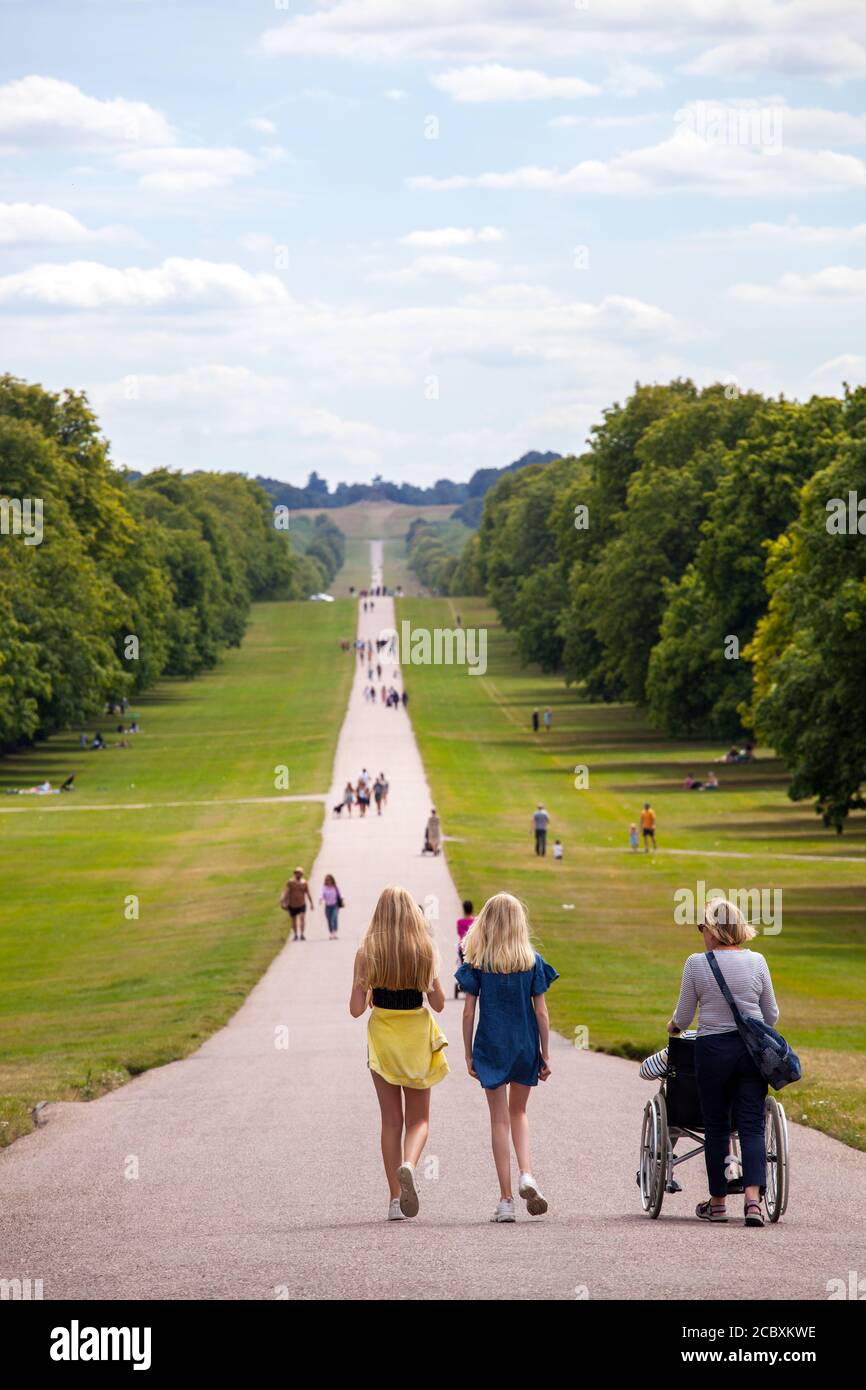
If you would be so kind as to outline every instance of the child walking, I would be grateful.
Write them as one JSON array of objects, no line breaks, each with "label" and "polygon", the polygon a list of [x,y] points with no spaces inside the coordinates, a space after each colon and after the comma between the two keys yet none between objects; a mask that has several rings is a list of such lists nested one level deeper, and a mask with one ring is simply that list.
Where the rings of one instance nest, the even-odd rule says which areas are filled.
[{"label": "child walking", "polygon": [[[559,975],[533,948],[525,909],[518,899],[505,892],[488,899],[463,941],[464,962],[455,974],[460,988],[465,994],[463,1032],[468,1071],[484,1088],[490,1112],[492,1148],[501,1194],[492,1220],[497,1223],[515,1221],[509,1137],[517,1159],[519,1174],[518,1190],[532,1216],[545,1214],[549,1206],[531,1172],[528,1119],[526,1108],[531,1089],[549,1077],[549,1019],[544,994]],[[476,1006],[480,1011],[473,1039]]]},{"label": "child walking", "polygon": [[426,919],[409,893],[397,886],[383,889],[356,957],[349,1008],[352,1017],[359,1017],[371,1006],[368,1028],[368,1062],[381,1110],[381,1149],[390,1196],[388,1220],[397,1220],[418,1215],[419,1199],[415,1170],[429,1136],[430,1089],[450,1071],[443,1051],[448,1042],[423,1000],[426,994],[430,1008],[440,1013],[444,1007],[444,993],[437,974],[436,952]]}]

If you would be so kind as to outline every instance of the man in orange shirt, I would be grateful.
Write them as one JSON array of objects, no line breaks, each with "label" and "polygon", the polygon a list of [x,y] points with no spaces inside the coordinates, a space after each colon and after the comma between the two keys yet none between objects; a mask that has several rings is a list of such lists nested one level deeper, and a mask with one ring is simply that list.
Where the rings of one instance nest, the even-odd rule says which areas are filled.
[{"label": "man in orange shirt", "polygon": [[645,803],[640,815],[640,821],[644,842],[644,851],[649,852],[649,843],[651,840],[653,851],[657,849],[655,833],[656,820],[656,816],[654,811],[649,803]]}]

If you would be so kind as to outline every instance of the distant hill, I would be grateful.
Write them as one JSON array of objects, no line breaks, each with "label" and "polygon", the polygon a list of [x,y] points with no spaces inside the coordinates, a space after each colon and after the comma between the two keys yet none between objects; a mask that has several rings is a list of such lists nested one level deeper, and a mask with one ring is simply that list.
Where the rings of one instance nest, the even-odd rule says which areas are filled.
[{"label": "distant hill", "polygon": [[459,483],[444,478],[425,488],[406,483],[396,484],[377,477],[369,484],[353,484],[339,483],[332,493],[326,480],[312,471],[304,488],[259,475],[255,480],[272,498],[275,505],[284,505],[293,509],[310,508],[322,510],[345,507],[360,502],[374,501],[399,503],[411,506],[448,505],[457,507],[455,518],[474,528],[479,523],[484,495],[502,474],[518,470],[532,464],[547,464],[562,456],[558,453],[532,451],[502,468],[487,468],[476,470],[468,481]]}]

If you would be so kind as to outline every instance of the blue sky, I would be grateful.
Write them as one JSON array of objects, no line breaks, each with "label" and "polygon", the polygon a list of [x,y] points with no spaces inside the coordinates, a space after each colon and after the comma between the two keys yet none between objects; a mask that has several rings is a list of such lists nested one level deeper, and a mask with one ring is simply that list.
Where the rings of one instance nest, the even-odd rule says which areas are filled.
[{"label": "blue sky", "polygon": [[0,301],[5,369],[53,388],[85,388],[102,418],[116,460],[132,467],[233,468],[299,482],[314,467],[332,482],[384,475],[421,484],[508,462],[530,448],[578,452],[604,407],[641,382],[682,374],[801,397],[863,379],[866,221],[866,7],[858,0],[584,0],[292,0],[292,4],[136,0],[0,3],[0,153]]}]

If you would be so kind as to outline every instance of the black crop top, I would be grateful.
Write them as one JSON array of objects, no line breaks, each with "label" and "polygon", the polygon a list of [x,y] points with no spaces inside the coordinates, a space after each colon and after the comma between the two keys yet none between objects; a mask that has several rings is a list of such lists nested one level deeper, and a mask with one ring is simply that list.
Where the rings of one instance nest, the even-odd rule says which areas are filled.
[{"label": "black crop top", "polygon": [[379,988],[374,988],[372,992],[372,1002],[375,1007],[398,1010],[410,1010],[422,1007],[423,1003],[423,996],[421,992],[413,989],[399,990],[391,990]]}]

